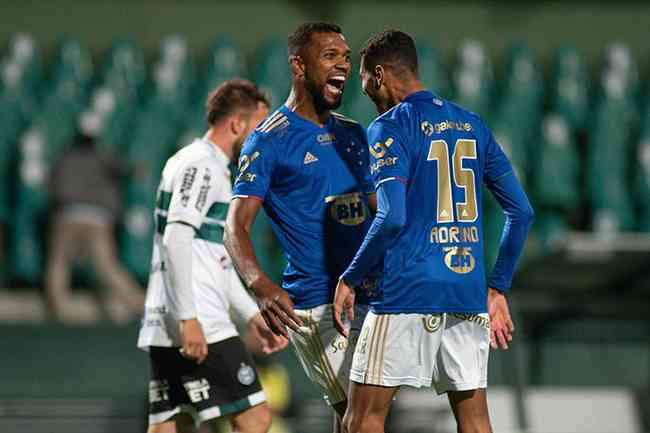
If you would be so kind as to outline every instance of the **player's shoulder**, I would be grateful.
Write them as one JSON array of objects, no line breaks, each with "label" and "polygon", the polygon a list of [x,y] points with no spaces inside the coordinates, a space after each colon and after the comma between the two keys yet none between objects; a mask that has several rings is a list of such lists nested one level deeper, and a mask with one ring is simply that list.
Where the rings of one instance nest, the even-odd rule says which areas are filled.
[{"label": "player's shoulder", "polygon": [[204,167],[217,170],[222,168],[220,162],[210,149],[208,144],[204,143],[201,139],[197,138],[191,143],[178,150],[167,162],[165,168],[174,170],[178,172],[189,167],[199,168]]},{"label": "player's shoulder", "polygon": [[448,106],[448,110],[450,113],[452,118],[456,119],[458,121],[463,121],[468,122],[474,126],[478,128],[482,128],[485,126],[485,122],[481,116],[477,113],[470,110],[456,103],[449,101],[444,101]]},{"label": "player's shoulder", "polygon": [[274,137],[280,132],[285,130],[291,125],[290,118],[282,110],[278,109],[272,113],[257,126],[253,133],[256,137],[270,138]]},{"label": "player's shoulder", "polygon": [[380,115],[371,122],[368,128],[369,135],[373,131],[379,131],[387,128],[392,130],[399,129],[403,123],[404,118],[408,115],[407,108],[402,102]]},{"label": "player's shoulder", "polygon": [[278,109],[271,114],[265,119],[259,123],[253,132],[247,138],[243,147],[243,152],[245,153],[250,150],[258,150],[261,148],[278,150],[281,146],[275,146],[274,143],[281,137],[286,137],[287,131],[292,125],[290,117]]}]

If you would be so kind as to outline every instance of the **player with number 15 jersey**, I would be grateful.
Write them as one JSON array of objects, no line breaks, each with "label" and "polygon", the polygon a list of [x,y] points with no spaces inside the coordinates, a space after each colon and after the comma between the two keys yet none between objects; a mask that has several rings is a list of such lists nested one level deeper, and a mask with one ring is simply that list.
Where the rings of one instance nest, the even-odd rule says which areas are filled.
[{"label": "player with number 15 jersey", "polygon": [[[360,75],[364,90],[377,106],[380,115],[368,128],[372,172],[377,190],[378,210],[370,229],[353,261],[342,275],[335,294],[334,315],[337,328],[346,334],[339,318],[342,309],[349,309],[355,303],[351,291],[376,262],[383,264],[383,275],[364,323],[351,368],[351,399],[347,415],[351,430],[380,432],[392,398],[400,386],[432,386],[440,393],[447,393],[461,431],[480,426],[476,431],[490,431],[485,395],[491,326],[499,327],[499,337],[511,338],[512,326],[505,331],[500,328],[500,320],[510,320],[504,294],[510,287],[513,273],[532,220],[532,208],[506,156],[483,121],[476,115],[427,91],[419,80],[417,54],[413,39],[402,31],[388,30],[370,38],[362,52]],[[507,216],[496,266],[488,282],[485,276],[481,208],[481,194],[483,184],[492,192]],[[367,407],[375,408],[371,414],[364,411]]]}]

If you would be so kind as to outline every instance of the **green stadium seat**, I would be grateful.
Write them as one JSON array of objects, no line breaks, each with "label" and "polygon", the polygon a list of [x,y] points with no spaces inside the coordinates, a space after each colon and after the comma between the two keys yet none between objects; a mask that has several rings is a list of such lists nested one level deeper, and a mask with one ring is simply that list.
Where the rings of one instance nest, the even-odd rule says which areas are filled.
[{"label": "green stadium seat", "polygon": [[119,235],[120,257],[127,268],[141,283],[145,284],[148,278],[152,249],[152,243],[154,228],[153,214],[154,208],[155,190],[150,181],[145,182],[137,181],[130,181],[126,189],[125,198],[125,207],[123,219],[123,229]]},{"label": "green stadium seat", "polygon": [[286,43],[279,40],[270,40],[259,48],[255,56],[256,62],[255,67],[252,72],[254,82],[264,91],[270,96],[272,109],[282,104],[288,95],[291,82]]},{"label": "green stadium seat", "polygon": [[[441,60],[439,52],[429,44],[425,43],[417,43],[418,61],[420,79],[427,89],[444,98],[449,95],[449,79],[445,68]],[[356,69],[351,71],[356,75]]]},{"label": "green stadium seat", "polygon": [[0,132],[0,224],[8,222],[10,218],[13,205],[12,195],[14,184],[14,178],[15,148],[12,142]]},{"label": "green stadium seat", "polygon": [[617,81],[609,84],[611,88],[604,90],[604,95],[596,107],[591,123],[596,126],[590,132],[586,170],[587,174],[587,185],[594,213],[593,218],[594,229],[599,232],[606,232],[630,230],[633,226],[633,203],[631,197],[628,158],[631,150],[630,145],[633,123],[631,103]]},{"label": "green stadium seat", "polygon": [[246,74],[243,55],[237,45],[229,37],[225,36],[220,38],[212,47],[209,52],[203,85],[199,86],[197,98],[204,100],[209,92],[225,80],[237,77],[245,78]]},{"label": "green stadium seat", "polygon": [[490,124],[494,137],[497,142],[508,156],[519,179],[522,184],[527,184],[530,172],[528,146],[526,146],[526,132],[515,121],[508,117],[506,112],[502,111],[499,116]]},{"label": "green stadium seat", "polygon": [[552,210],[536,211],[536,220],[533,228],[533,232],[536,238],[539,242],[539,254],[547,254],[552,252],[566,238],[566,234],[570,231],[570,227],[562,214]]},{"label": "green stadium seat", "polygon": [[537,129],[540,119],[542,110],[543,84],[542,77],[531,50],[526,44],[515,44],[510,51],[506,67],[506,75],[501,93],[501,110],[507,112],[502,114],[511,122],[521,128],[525,146]]},{"label": "green stadium seat", "polygon": [[473,40],[469,40],[462,43],[458,51],[458,59],[452,76],[453,86],[453,93],[451,99],[465,108],[477,113],[489,120],[488,117],[492,112],[490,104],[494,93],[493,72],[491,63],[483,46],[480,42]]},{"label": "green stadium seat", "polygon": [[561,115],[569,122],[570,126],[574,131],[583,128],[588,114],[588,103],[589,79],[586,66],[584,60],[575,47],[569,45],[565,45],[559,49],[555,57],[553,75],[551,82],[551,109]]},{"label": "green stadium seat", "polygon": [[511,46],[506,65],[506,71],[504,95],[511,95],[523,99],[532,103],[539,103],[542,96],[543,88],[543,83],[541,73],[535,59],[534,54],[528,45],[522,43],[518,43]]},{"label": "green stadium seat", "polygon": [[44,224],[47,213],[47,175],[49,167],[48,154],[48,133],[43,127],[34,126],[21,138],[18,166],[17,204],[10,223],[11,237],[11,242],[9,254],[10,269],[12,278],[31,284],[37,284],[42,277],[44,260],[43,252],[44,248],[43,237],[45,233]]},{"label": "green stadium seat", "polygon": [[580,162],[570,126],[562,116],[555,114],[548,114],[544,120],[539,137],[539,141],[532,143],[539,150],[538,155],[530,161],[534,164],[532,172],[533,177],[531,184],[536,206],[563,211],[575,211],[580,205],[579,177],[580,173]]},{"label": "green stadium seat", "polygon": [[30,34],[24,33],[14,34],[10,41],[6,58],[7,63],[15,65],[19,70],[21,84],[24,91],[33,95],[36,95],[41,84],[42,76],[42,62],[36,42]]},{"label": "green stadium seat", "polygon": [[151,255],[151,241],[153,233],[153,215],[155,195],[164,163],[173,152],[178,141],[179,125],[174,117],[165,112],[166,106],[158,104],[150,104],[146,111],[139,115],[135,125],[132,142],[129,147],[126,157],[131,166],[135,168],[139,175],[130,179],[126,184],[124,219],[124,227],[120,234],[120,255],[127,267],[142,283],[146,282],[148,274]]},{"label": "green stadium seat", "polygon": [[105,59],[103,69],[101,82],[115,91],[119,98],[126,98],[131,101],[137,101],[141,95],[146,77],[146,71],[143,51],[129,40],[117,40],[113,44]]},{"label": "green stadium seat", "polygon": [[640,212],[635,229],[650,233],[650,120],[647,120],[641,134],[637,149],[637,157],[635,161],[635,196],[638,200],[638,205]]},{"label": "green stadium seat", "polygon": [[640,95],[640,83],[638,66],[633,56],[629,47],[621,41],[610,42],[605,48],[603,63],[603,75],[615,75],[621,79],[623,87],[627,97],[631,98],[636,100]]},{"label": "green stadium seat", "polygon": [[93,66],[91,54],[78,40],[69,39],[62,42],[58,50],[57,56],[57,62],[54,68],[55,81],[66,81],[70,80],[74,82],[79,86],[86,86],[92,78],[93,74]]}]

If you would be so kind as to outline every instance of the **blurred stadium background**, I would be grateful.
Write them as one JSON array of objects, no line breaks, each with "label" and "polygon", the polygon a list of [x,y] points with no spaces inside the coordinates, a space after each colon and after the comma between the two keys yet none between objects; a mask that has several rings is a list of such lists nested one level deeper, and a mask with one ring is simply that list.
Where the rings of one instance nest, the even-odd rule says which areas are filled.
[{"label": "blurred stadium background", "polygon": [[[512,350],[491,356],[489,399],[496,432],[575,433],[636,433],[650,431],[650,88],[648,81],[650,6],[647,2],[533,1],[331,1],[327,2],[275,1],[143,0],[139,1],[1,0],[0,11],[0,432],[143,432],[146,427],[147,357],[136,350],[137,318],[118,324],[104,318],[96,298],[100,291],[91,267],[80,262],[74,276],[76,323],[56,324],[48,320],[43,295],[48,223],[48,170],[73,138],[81,115],[98,125],[101,151],[122,157],[141,174],[124,182],[124,210],[117,233],[122,261],[144,286],[147,277],[153,225],[154,195],[161,166],[172,152],[205,129],[203,113],[206,92],[227,77],[248,76],[271,93],[275,106],[284,100],[289,84],[284,38],[300,21],[328,19],[341,25],[354,50],[373,32],[394,26],[413,34],[418,40],[422,78],[434,91],[483,115],[514,162],[538,213],[512,295],[518,329]],[[262,361],[266,386],[283,421],[274,426],[277,432],[316,433],[329,431],[328,410],[296,364],[292,353],[288,351]],[[427,391],[404,390],[398,396],[388,431],[398,433],[451,432],[456,430],[445,399]],[[259,217],[254,231],[266,270],[278,279],[284,262],[265,219]],[[376,113],[361,92],[355,67],[340,111],[367,124]],[[503,219],[494,201],[485,202],[487,247],[494,257]]]}]

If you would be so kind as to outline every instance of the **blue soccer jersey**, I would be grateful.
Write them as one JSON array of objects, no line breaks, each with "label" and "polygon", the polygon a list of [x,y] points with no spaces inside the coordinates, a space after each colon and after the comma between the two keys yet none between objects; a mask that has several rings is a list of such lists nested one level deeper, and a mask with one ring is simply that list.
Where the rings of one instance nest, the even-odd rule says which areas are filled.
[{"label": "blue soccer jersey", "polygon": [[[367,196],[375,190],[369,171],[368,148],[364,130],[359,124],[334,112],[322,128],[297,115],[284,105],[259,125],[244,145],[239,163],[239,173],[234,186],[233,197],[255,197],[261,200],[288,261],[283,277],[282,286],[289,294],[296,308],[305,309],[332,302],[334,290],[338,277],[350,262],[364,238],[372,219],[368,207]],[[361,292],[357,302],[367,303],[367,298]]]},{"label": "blue soccer jersey", "polygon": [[487,289],[484,261],[481,199],[482,183],[489,185],[512,172],[511,165],[489,130],[478,116],[439,98],[426,90],[409,95],[403,102],[375,120],[368,129],[371,158],[371,170],[376,186],[389,181],[402,181],[406,186],[406,223],[396,240],[386,251],[383,262],[383,278],[376,297],[370,302],[373,310],[380,313],[485,312],[487,305]]}]

